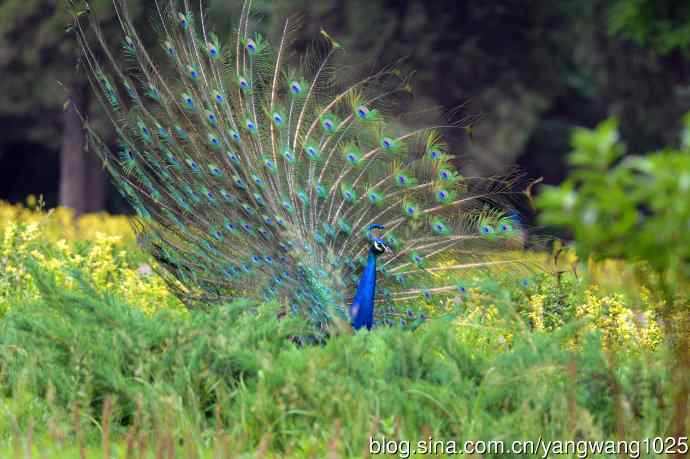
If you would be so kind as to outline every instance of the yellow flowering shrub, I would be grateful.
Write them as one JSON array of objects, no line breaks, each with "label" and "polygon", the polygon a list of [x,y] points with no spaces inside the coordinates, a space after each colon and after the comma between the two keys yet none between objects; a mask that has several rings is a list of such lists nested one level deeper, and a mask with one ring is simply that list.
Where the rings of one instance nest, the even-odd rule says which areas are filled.
[{"label": "yellow flowering shrub", "polygon": [[544,304],[545,296],[542,294],[534,294],[530,299],[529,304],[529,308],[528,317],[531,321],[535,330],[542,331],[545,329],[544,322]]},{"label": "yellow flowering shrub", "polygon": [[[512,342],[513,334],[519,329],[546,332],[555,331],[575,320],[583,324],[578,330],[576,337],[589,332],[600,332],[606,347],[629,350],[652,349],[659,345],[663,339],[662,329],[653,312],[659,309],[643,286],[634,282],[627,266],[608,260],[588,267],[576,277],[571,270],[578,261],[573,251],[564,250],[557,261],[545,253],[527,253],[531,263],[542,268],[544,272],[537,274],[536,282],[529,280],[533,276],[528,273],[521,275],[509,270],[493,270],[489,273],[463,272],[447,272],[436,277],[440,285],[454,284],[459,288],[443,301],[426,301],[421,304],[425,314],[432,316],[451,316],[457,328],[480,327],[493,330],[499,341]],[[453,260],[447,260],[440,266],[458,264]],[[558,277],[548,272],[564,273]],[[521,254],[510,254],[516,257]]]},{"label": "yellow flowering shrub", "polygon": [[[431,302],[421,298],[415,308],[429,316],[450,316],[458,329],[481,328],[495,330],[495,337],[509,345],[516,329],[516,319],[523,318],[524,324],[517,326],[538,331],[554,331],[572,320],[582,320],[585,324],[580,332],[600,331],[607,346],[630,349],[655,348],[662,341],[662,331],[652,312],[654,306],[646,289],[633,284],[621,265],[606,261],[586,269],[594,283],[555,286],[553,278],[546,276],[532,288],[526,288],[512,271],[495,270],[490,274],[468,271],[457,272],[450,270],[438,275],[437,280],[441,285],[454,284],[459,289],[444,300]],[[46,212],[0,202],[0,317],[13,301],[36,298],[39,292],[27,268],[28,261],[32,260],[42,269],[51,273],[65,289],[76,288],[76,282],[71,273],[75,269],[88,274],[90,282],[100,290],[117,296],[151,315],[164,308],[184,309],[154,270],[154,265],[138,251],[128,217],[103,214],[88,214],[75,218],[72,210],[60,208]],[[544,253],[529,253],[531,263],[546,267],[549,257]],[[577,261],[572,252],[565,252],[561,260],[568,267]],[[445,260],[440,266],[458,265],[457,260]],[[504,273],[510,284],[500,284],[498,280]],[[512,253],[513,257],[525,257],[525,253]]]},{"label": "yellow flowering shrub", "polygon": [[184,313],[184,307],[169,291],[161,278],[153,272],[153,262],[140,262],[132,254],[134,238],[125,217],[102,215],[88,215],[75,220],[69,211],[61,209],[45,213],[23,209],[19,206],[1,205],[0,210],[2,221],[0,228],[0,317],[4,314],[12,304],[38,298],[39,292],[28,266],[33,263],[40,269],[51,274],[62,288],[69,289],[76,288],[76,281],[72,273],[76,270],[88,276],[87,280],[100,292],[107,293],[140,308],[146,313],[151,315],[164,308],[172,308]]},{"label": "yellow flowering shrub", "polygon": [[122,243],[129,244],[134,242],[134,235],[127,216],[117,215],[111,215],[104,212],[99,213],[85,214],[76,218],[72,209],[60,207],[44,212],[37,209],[36,197],[31,196],[27,199],[28,207],[18,204],[10,204],[0,200],[0,232],[10,224],[20,222],[28,224],[32,223],[41,224],[41,237],[53,241],[64,239],[68,241],[91,240],[95,237],[96,233],[100,233],[110,236],[118,236],[122,238]]},{"label": "yellow flowering shrub", "polygon": [[576,317],[588,319],[585,329],[602,331],[604,346],[631,349],[643,347],[654,348],[662,341],[662,334],[660,326],[655,320],[651,311],[635,311],[626,305],[622,294],[617,294],[602,296],[596,294],[594,289],[588,289],[586,293],[586,301],[578,306],[576,310]]}]

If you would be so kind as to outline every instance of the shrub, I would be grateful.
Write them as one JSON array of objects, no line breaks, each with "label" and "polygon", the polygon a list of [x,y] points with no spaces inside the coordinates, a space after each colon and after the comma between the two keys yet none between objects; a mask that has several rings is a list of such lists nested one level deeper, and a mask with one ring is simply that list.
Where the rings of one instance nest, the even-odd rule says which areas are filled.
[{"label": "shrub", "polygon": [[676,376],[679,384],[674,432],[677,436],[687,431],[686,422],[690,391],[690,260],[690,112],[684,119],[685,128],[679,148],[668,148],[641,156],[622,156],[626,148],[619,138],[616,121],[612,118],[602,123],[593,130],[577,129],[572,138],[573,149],[568,158],[574,169],[570,177],[558,187],[548,187],[539,198],[538,205],[543,210],[542,222],[568,228],[573,234],[575,247],[581,259],[615,259],[622,260],[633,266],[638,277],[654,297],[655,311],[665,326],[667,339],[675,354]]}]

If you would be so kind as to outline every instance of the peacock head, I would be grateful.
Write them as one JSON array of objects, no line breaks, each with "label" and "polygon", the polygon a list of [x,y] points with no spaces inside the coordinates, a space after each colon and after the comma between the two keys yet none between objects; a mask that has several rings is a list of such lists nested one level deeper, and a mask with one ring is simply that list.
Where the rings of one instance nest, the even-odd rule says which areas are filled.
[{"label": "peacock head", "polygon": [[[374,255],[378,256],[391,251],[390,247],[380,236],[379,238],[380,233],[384,228],[384,226],[379,224],[371,224],[367,230],[367,234],[370,244],[370,251],[374,253]],[[375,235],[374,231],[378,232]]]}]

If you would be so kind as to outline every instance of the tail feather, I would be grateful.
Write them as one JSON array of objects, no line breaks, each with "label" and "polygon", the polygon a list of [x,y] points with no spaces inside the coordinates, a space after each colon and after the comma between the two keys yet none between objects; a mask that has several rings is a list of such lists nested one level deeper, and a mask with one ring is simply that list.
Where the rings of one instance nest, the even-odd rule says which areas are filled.
[{"label": "tail feather", "polygon": [[[505,249],[514,248],[523,230],[509,217],[512,181],[484,180],[463,177],[453,165],[440,131],[467,127],[460,121],[406,131],[402,122],[387,115],[387,101],[411,87],[396,67],[387,67],[348,86],[341,86],[333,60],[341,47],[328,33],[322,33],[324,51],[318,62],[295,69],[287,65],[293,23],[287,19],[277,46],[273,48],[261,35],[250,33],[250,0],[244,3],[233,43],[224,43],[209,29],[203,11],[193,12],[189,1],[156,3],[158,39],[163,57],[147,50],[128,14],[125,0],[113,1],[123,35],[121,59],[110,51],[94,17],[86,24],[81,14],[73,17],[87,75],[117,135],[118,151],[114,152],[91,127],[88,131],[116,185],[137,211],[142,245],[155,255],[182,298],[189,302],[223,300],[242,292],[259,297],[284,297],[295,311],[323,326],[331,313],[344,314],[344,302],[353,295],[360,262],[367,250],[366,231],[374,222],[385,226],[382,236],[395,251],[378,266],[383,273],[378,297],[395,304],[423,295],[445,294],[455,287],[436,285],[435,273],[515,263],[512,258],[497,259]],[[442,267],[437,262],[456,257],[464,261]],[[404,277],[414,278],[415,285],[403,289]]]}]

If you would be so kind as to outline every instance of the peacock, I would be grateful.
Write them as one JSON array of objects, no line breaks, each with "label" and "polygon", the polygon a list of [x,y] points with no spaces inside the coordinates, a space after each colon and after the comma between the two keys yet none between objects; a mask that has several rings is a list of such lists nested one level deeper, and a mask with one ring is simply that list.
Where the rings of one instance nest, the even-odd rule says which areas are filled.
[{"label": "peacock", "polygon": [[[288,19],[276,44],[250,29],[251,0],[244,3],[236,28],[225,44],[210,28],[205,10],[186,1],[156,1],[154,27],[136,31],[124,0],[113,1],[122,34],[120,50],[112,49],[88,8],[73,8],[73,26],[81,51],[81,65],[115,133],[116,142],[105,141],[105,135],[85,120],[86,131],[115,185],[134,210],[133,223],[140,245],[158,260],[157,269],[175,294],[187,305],[215,305],[241,296],[282,302],[286,311],[319,331],[328,331],[334,322],[349,324],[355,330],[391,325],[410,326],[426,319],[413,305],[431,303],[466,291],[458,276],[462,271],[519,265],[524,229],[510,197],[513,186],[512,180],[463,176],[441,135],[445,130],[467,128],[465,121],[449,119],[431,126],[407,127],[391,101],[411,91],[410,79],[396,66],[388,66],[347,84],[344,71],[333,63],[343,46],[323,30],[314,52],[298,61],[289,55],[294,28]],[[159,47],[145,48],[152,35],[156,34]]]}]

